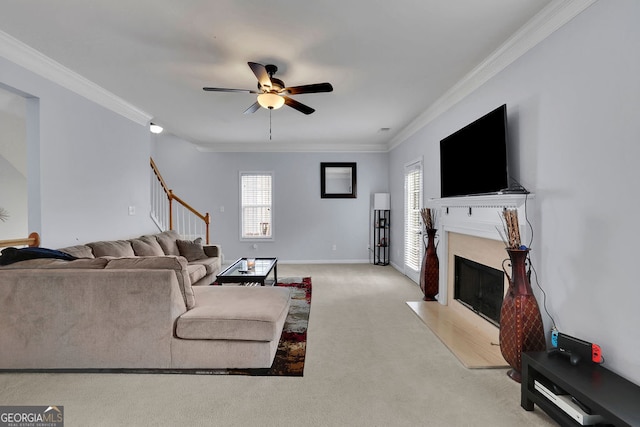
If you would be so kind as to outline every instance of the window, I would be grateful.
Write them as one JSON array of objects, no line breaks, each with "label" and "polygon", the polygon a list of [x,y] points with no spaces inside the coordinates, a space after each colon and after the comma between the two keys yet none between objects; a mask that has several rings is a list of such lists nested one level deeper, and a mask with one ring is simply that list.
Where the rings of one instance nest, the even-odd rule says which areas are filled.
[{"label": "window", "polygon": [[273,172],[240,172],[241,230],[241,239],[273,239],[272,195],[272,184]]},{"label": "window", "polygon": [[422,197],[422,165],[420,161],[405,166],[405,234],[404,238],[405,252],[404,256],[405,274],[414,280],[419,279],[419,272],[421,267],[422,249],[421,217],[420,212]]}]

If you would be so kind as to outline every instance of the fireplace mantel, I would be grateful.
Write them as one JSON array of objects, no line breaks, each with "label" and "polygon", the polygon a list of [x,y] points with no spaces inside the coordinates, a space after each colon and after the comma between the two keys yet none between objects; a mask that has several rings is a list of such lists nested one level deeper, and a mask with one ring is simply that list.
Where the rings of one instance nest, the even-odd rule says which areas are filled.
[{"label": "fireplace mantel", "polygon": [[438,301],[445,306],[448,300],[447,274],[448,256],[448,233],[451,232],[500,241],[502,239],[498,230],[503,230],[502,215],[502,210],[506,208],[518,210],[518,218],[520,225],[521,241],[525,244],[530,241],[530,228],[527,223],[527,204],[534,198],[534,194],[513,194],[501,194],[444,198],[428,200],[427,207],[435,209],[436,213],[436,221],[439,237],[437,251],[440,262],[440,269]]}]

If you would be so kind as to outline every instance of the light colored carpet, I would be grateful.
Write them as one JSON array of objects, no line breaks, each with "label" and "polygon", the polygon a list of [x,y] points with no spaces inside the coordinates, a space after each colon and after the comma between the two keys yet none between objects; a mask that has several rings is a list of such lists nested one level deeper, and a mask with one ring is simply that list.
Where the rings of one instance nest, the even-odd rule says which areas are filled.
[{"label": "light colored carpet", "polygon": [[464,368],[456,358],[407,306],[406,301],[421,299],[420,288],[391,267],[367,265],[281,265],[277,266],[279,276],[312,276],[313,290],[304,377],[270,377],[108,374],[0,374],[0,401],[2,405],[64,405],[65,426],[350,426],[556,426],[538,407],[531,413],[520,408],[520,386],[505,376],[506,369],[472,370]]}]

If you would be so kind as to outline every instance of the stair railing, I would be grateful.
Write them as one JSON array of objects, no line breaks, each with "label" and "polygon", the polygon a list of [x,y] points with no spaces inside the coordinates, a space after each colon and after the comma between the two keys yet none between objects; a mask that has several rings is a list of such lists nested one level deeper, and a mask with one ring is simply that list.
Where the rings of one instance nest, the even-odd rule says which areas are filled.
[{"label": "stair railing", "polygon": [[39,247],[40,241],[40,235],[36,232],[31,232],[27,238],[20,239],[16,239],[0,240],[0,248],[19,246]]},{"label": "stair railing", "polygon": [[202,214],[179,197],[175,195],[171,189],[167,186],[152,158],[150,159],[151,173],[151,217],[161,231],[170,230],[175,230],[184,238],[192,240],[198,237],[204,238],[206,244],[209,244],[210,224],[210,217],[209,213]]}]

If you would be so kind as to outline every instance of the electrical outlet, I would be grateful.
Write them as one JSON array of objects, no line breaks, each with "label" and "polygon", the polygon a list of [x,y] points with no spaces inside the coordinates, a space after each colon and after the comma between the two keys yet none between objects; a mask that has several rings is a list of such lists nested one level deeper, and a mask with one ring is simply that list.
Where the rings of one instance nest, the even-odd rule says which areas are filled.
[{"label": "electrical outlet", "polygon": [[337,250],[337,245],[335,244],[332,245],[332,250],[335,251]]},{"label": "electrical outlet", "polygon": [[136,211],[135,206],[129,206],[128,209],[128,214],[131,216],[135,215]]}]

